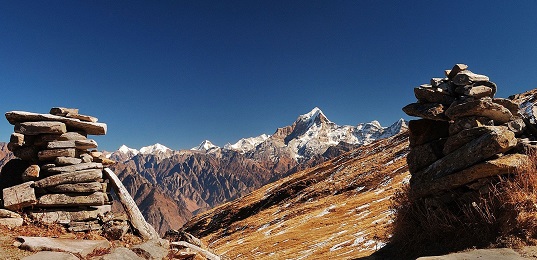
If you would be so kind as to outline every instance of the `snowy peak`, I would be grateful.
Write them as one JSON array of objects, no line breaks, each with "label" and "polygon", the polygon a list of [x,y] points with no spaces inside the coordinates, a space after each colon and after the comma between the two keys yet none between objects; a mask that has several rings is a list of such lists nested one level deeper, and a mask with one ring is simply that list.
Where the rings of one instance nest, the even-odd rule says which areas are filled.
[{"label": "snowy peak", "polygon": [[149,146],[143,147],[138,151],[142,154],[151,154],[166,153],[171,152],[173,151],[169,148],[161,144],[157,143],[156,144]]},{"label": "snowy peak", "polygon": [[201,144],[195,147],[191,148],[191,150],[202,151],[208,151],[215,148],[219,148],[219,147],[215,145],[211,142],[208,140],[204,140]]},{"label": "snowy peak", "polygon": [[136,149],[130,148],[125,145],[123,145],[117,150],[120,152],[127,155],[131,155],[134,156],[138,154],[140,152]]},{"label": "snowy peak", "polygon": [[262,134],[262,135],[255,137],[243,138],[234,144],[229,144],[229,143],[224,146],[225,149],[237,151],[241,153],[245,153],[249,151],[254,149],[256,146],[260,144],[266,140],[270,137],[270,135]]},{"label": "snowy peak", "polygon": [[318,125],[322,123],[332,123],[324,114],[320,108],[316,107],[314,109],[307,113],[299,116],[295,123],[295,124],[299,124],[301,123],[307,125],[307,129],[308,128],[314,125]]}]

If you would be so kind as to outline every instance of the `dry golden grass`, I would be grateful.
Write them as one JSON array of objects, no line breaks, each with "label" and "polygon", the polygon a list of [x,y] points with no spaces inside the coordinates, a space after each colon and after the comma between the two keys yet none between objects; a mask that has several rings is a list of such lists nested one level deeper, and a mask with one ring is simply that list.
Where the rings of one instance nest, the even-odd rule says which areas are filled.
[{"label": "dry golden grass", "polygon": [[[204,233],[203,240],[218,253],[232,259],[347,259],[366,256],[383,246],[388,237],[393,216],[390,199],[408,176],[405,157],[408,145],[406,135],[399,138],[377,142],[318,166],[298,173],[266,186],[241,199],[223,205],[195,218],[196,228],[212,230]],[[218,226],[215,230],[213,224],[225,220],[227,225]],[[244,214],[241,218],[231,219],[238,214]]]},{"label": "dry golden grass", "polygon": [[460,190],[456,197],[446,203],[441,197],[414,198],[408,187],[404,187],[395,197],[393,209],[398,212],[393,227],[393,236],[391,240],[391,246],[385,248],[381,254],[404,256],[409,259],[424,255],[442,254],[470,248],[511,247],[519,247],[527,245],[535,245],[537,240],[537,170],[536,165],[537,155],[534,151],[529,153],[530,161],[515,173],[495,178],[489,180],[488,192],[470,195],[459,196],[465,193]]}]

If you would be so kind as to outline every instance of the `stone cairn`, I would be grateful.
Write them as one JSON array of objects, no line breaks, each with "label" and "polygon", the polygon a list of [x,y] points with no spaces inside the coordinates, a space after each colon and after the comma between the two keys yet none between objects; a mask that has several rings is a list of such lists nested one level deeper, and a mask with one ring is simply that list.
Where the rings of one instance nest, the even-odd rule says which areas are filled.
[{"label": "stone cairn", "polygon": [[452,69],[445,71],[445,78],[433,78],[430,83],[415,88],[414,92],[418,102],[407,105],[402,109],[408,115],[423,118],[409,121],[410,138],[410,151],[407,157],[409,169],[412,176],[410,182],[410,194],[417,197],[434,196],[449,200],[449,198],[469,196],[487,192],[491,181],[498,176],[514,172],[529,159],[523,153],[526,142],[527,121],[518,113],[519,105],[508,99],[494,98],[497,87],[487,76],[476,74],[468,70],[465,64],[456,64]]},{"label": "stone cairn", "polygon": [[[96,150],[97,144],[94,140],[88,139],[86,135],[105,135],[107,128],[106,124],[97,122],[97,118],[79,114],[77,109],[71,109],[58,107],[50,109],[50,114],[41,114],[17,111],[6,112],[6,118],[14,127],[14,132],[11,136],[8,148],[18,158],[10,160],[2,170],[1,177],[3,208],[13,211],[23,212],[36,221],[47,223],[59,223],[67,225],[68,229],[72,231],[100,230],[103,223],[103,217],[111,215],[111,202],[103,173],[103,165],[114,163]],[[125,223],[122,229],[126,230],[129,226]]]}]

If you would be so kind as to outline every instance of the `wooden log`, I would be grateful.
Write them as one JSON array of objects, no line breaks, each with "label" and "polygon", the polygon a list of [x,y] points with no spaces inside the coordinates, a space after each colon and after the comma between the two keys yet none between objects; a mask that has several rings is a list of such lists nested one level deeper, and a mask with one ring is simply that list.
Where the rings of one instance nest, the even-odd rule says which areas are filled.
[{"label": "wooden log", "polygon": [[81,121],[77,119],[70,118],[59,116],[52,115],[48,114],[41,114],[29,112],[19,111],[10,111],[5,114],[6,118],[9,122],[9,123],[14,125],[17,123],[29,121],[55,121],[62,122],[69,128],[80,130],[92,135],[105,135],[107,130],[107,125],[103,123],[97,123]]},{"label": "wooden log", "polygon": [[141,235],[144,240],[156,239],[160,239],[160,237],[154,228],[148,223],[146,221],[135,202],[124,186],[114,172],[108,168],[104,168],[104,172],[105,176],[110,180],[110,184],[116,193],[128,217],[136,231]]},{"label": "wooden log", "polygon": [[170,242],[170,245],[178,246],[188,248],[205,256],[207,259],[212,260],[219,260],[222,258],[221,257],[207,250],[194,245],[184,241],[180,241],[176,242]]}]

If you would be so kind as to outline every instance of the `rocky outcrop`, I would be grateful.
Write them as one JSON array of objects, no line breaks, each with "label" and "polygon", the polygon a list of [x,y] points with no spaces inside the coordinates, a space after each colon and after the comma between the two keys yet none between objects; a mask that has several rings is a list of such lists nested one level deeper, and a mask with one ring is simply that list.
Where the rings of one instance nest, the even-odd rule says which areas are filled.
[{"label": "rocky outcrop", "polygon": [[410,151],[407,160],[412,177],[410,181],[412,194],[416,196],[425,196],[453,190],[464,185],[478,191],[480,187],[480,179],[512,173],[527,161],[527,156],[518,153],[526,131],[526,125],[522,117],[518,112],[518,105],[510,100],[494,98],[497,87],[487,76],[476,74],[468,70],[465,64],[456,64],[452,70],[446,71],[446,78],[433,78],[430,82],[414,89],[418,101],[403,108],[407,115],[421,117],[422,119],[409,121],[410,137]]},{"label": "rocky outcrop", "polygon": [[[107,187],[108,178],[102,175],[104,166],[114,162],[95,150],[98,144],[93,140],[87,138],[87,134],[94,134],[101,135],[106,133],[106,124],[97,123],[98,119],[94,117],[78,114],[78,109],[58,108],[52,108],[49,114],[41,114],[17,111],[7,112],[6,117],[10,123],[14,125],[14,131],[7,146],[17,158],[9,161],[2,170],[0,181],[2,185],[2,196],[3,206],[8,209],[23,212],[35,221],[47,223],[58,223],[66,225],[70,231],[79,231],[98,230],[114,218],[111,212],[111,202]],[[6,218],[0,220],[0,224],[9,224],[17,221]]]}]

